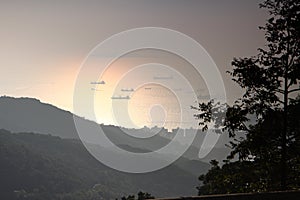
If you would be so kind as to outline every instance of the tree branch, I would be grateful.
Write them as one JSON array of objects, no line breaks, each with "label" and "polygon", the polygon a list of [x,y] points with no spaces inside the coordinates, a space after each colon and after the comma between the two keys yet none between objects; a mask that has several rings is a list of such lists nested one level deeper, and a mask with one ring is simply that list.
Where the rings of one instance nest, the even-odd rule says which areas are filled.
[{"label": "tree branch", "polygon": [[294,50],[289,63],[288,62],[288,67],[290,67],[294,61],[294,59],[296,55],[296,54],[298,51],[298,43],[297,41],[295,45],[296,49]]},{"label": "tree branch", "polygon": [[300,91],[300,88],[296,89],[293,89],[288,91],[288,93],[297,92],[295,91]]},{"label": "tree branch", "polygon": [[250,129],[246,126],[244,122],[242,122],[242,124],[244,127],[246,131],[250,132]]},{"label": "tree branch", "polygon": [[281,89],[274,89],[274,91],[279,93],[284,94],[284,91]]},{"label": "tree branch", "polygon": [[285,104],[284,103],[282,100],[278,99],[278,100],[281,104]]}]

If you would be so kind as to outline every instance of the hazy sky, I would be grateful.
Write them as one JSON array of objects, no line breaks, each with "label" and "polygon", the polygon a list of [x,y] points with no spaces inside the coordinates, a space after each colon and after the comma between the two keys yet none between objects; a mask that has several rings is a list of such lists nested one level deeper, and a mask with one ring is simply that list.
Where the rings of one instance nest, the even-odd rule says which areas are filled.
[{"label": "hazy sky", "polygon": [[240,95],[240,91],[225,72],[230,69],[230,63],[233,57],[240,57],[254,55],[258,47],[264,46],[263,32],[258,30],[258,26],[263,25],[267,16],[265,11],[258,8],[259,1],[253,0],[140,0],[81,1],[77,0],[46,1],[22,0],[18,1],[10,0],[6,1],[0,0],[0,7],[0,89],[0,95],[19,96],[27,96],[37,98],[44,102],[50,103],[64,109],[72,111],[73,89],[75,80],[81,64],[86,55],[98,44],[112,35],[129,29],[141,27],[162,27],[179,31],[191,37],[201,44],[209,53],[217,65],[223,76],[229,101]]}]

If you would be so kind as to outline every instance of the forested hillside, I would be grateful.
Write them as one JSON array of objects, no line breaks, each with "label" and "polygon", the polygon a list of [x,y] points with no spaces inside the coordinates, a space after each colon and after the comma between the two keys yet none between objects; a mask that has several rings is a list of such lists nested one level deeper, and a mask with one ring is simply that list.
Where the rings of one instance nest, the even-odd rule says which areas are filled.
[{"label": "forested hillside", "polygon": [[124,195],[136,193],[141,190],[147,191],[156,196],[175,196],[188,195],[197,193],[194,187],[197,181],[196,177],[178,167],[174,164],[160,171],[144,174],[132,174],[122,173],[111,169],[103,165],[92,157],[86,150],[79,140],[73,139],[63,139],[54,136],[29,133],[11,133],[5,130],[0,130],[0,179],[6,181],[1,181],[0,190],[0,199],[50,199],[54,197],[57,199],[113,199]]}]

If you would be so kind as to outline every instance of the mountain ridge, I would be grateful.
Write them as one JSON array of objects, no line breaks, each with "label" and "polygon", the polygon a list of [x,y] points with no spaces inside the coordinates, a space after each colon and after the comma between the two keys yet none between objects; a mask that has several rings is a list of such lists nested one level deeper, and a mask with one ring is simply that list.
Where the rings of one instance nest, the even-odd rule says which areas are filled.
[{"label": "mountain ridge", "polygon": [[[26,98],[0,97],[0,149],[5,149],[0,156],[0,161],[13,165],[13,168],[7,167],[1,170],[11,171],[10,173],[14,178],[11,182],[13,189],[7,190],[11,192],[24,190],[28,192],[34,192],[36,186],[30,187],[23,182],[22,188],[18,183],[22,177],[32,178],[38,182],[39,179],[45,180],[40,185],[45,185],[50,184],[47,178],[54,182],[58,181],[65,182],[74,186],[74,190],[56,191],[54,192],[78,192],[78,187],[89,190],[93,185],[99,183],[102,189],[103,195],[112,199],[123,194],[134,193],[138,190],[144,190],[150,192],[156,196],[175,196],[189,195],[196,192],[195,187],[197,184],[197,177],[209,169],[209,164],[202,162],[198,160],[194,161],[184,157],[167,167],[158,171],[144,174],[129,174],[110,169],[91,156],[84,147],[78,136],[74,125],[72,113],[58,108],[50,104],[46,104],[37,99]],[[154,150],[168,143],[168,139],[159,136],[153,137],[150,141],[137,145],[143,139],[133,139],[129,136],[120,135],[120,127],[112,126],[104,126],[110,134],[111,139],[120,147],[132,151],[141,152]],[[45,166],[48,164],[55,167],[47,169],[52,176],[46,176],[40,166]],[[99,125],[94,122],[81,118],[80,120],[96,129]],[[9,177],[0,172],[1,180],[9,180]],[[95,174],[84,173],[78,169],[86,171],[91,171]],[[63,180],[51,178],[55,177],[65,177]],[[20,155],[10,151],[14,148]],[[118,189],[118,184],[124,183],[122,187]],[[107,184],[112,188],[110,192],[107,186]],[[46,189],[38,188],[38,192]],[[11,149],[4,146],[10,145]],[[79,176],[80,172],[85,175]],[[14,163],[19,163],[15,167]],[[94,178],[98,178],[98,183]],[[109,176],[113,177],[111,181]],[[30,164],[33,161],[34,165]],[[24,169],[19,169],[23,166]],[[104,174],[111,174],[108,176]]]},{"label": "mountain ridge", "polygon": [[[150,151],[156,150],[164,146],[170,142],[172,134],[164,133],[164,129],[153,137],[144,139],[135,138],[123,133],[122,127],[112,126],[114,125],[99,125],[95,122],[73,114],[69,111],[66,111],[47,103],[42,103],[40,100],[28,97],[24,98],[19,98],[4,96],[0,97],[0,128],[3,128],[13,132],[35,132],[43,134],[49,134],[65,138],[79,139],[73,117],[74,117],[90,130],[90,132],[96,131],[101,126],[105,131],[110,133],[107,136],[110,140],[118,146],[127,145],[134,147],[141,148]],[[218,142],[208,156],[202,160],[208,162],[212,159],[216,159],[220,160],[225,158],[228,154],[230,150],[224,146],[228,143],[225,134],[222,134]],[[198,159],[198,153],[204,137],[204,134],[199,130],[192,145],[184,155],[186,157],[190,159]],[[86,136],[87,142],[92,143],[96,140],[92,134],[90,136]],[[131,131],[140,131],[142,130],[135,129]],[[30,113],[30,117],[28,117],[28,113]]]}]

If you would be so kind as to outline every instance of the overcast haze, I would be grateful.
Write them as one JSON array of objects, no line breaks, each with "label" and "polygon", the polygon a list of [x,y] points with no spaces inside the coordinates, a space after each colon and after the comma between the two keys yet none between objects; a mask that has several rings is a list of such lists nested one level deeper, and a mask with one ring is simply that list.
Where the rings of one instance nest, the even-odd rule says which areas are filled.
[{"label": "overcast haze", "polygon": [[82,61],[92,48],[110,36],[119,32],[138,27],[162,27],[179,31],[193,38],[205,48],[215,61],[223,76],[229,101],[237,97],[240,93],[239,89],[234,84],[226,73],[230,68],[230,63],[234,57],[242,57],[256,54],[257,47],[262,47],[264,43],[263,31],[258,30],[258,26],[265,24],[266,13],[258,7],[259,1],[253,0],[249,1],[233,0],[221,1],[213,0],[154,0],[84,1],[29,1],[0,1],[0,24],[1,28],[0,35],[0,70],[0,95],[33,97],[65,109],[72,111],[72,98],[74,82]]}]

